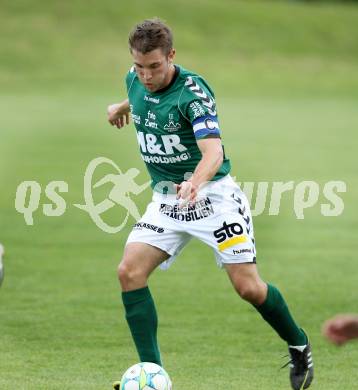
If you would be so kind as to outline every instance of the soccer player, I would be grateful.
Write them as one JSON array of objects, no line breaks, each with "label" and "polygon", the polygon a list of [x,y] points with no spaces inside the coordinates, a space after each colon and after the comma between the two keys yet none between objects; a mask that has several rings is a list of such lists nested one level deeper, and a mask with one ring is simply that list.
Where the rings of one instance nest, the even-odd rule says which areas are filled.
[{"label": "soccer player", "polygon": [[141,154],[152,180],[153,198],[142,218],[135,224],[128,238],[118,272],[127,321],[141,361],[162,364],[157,339],[158,320],[155,305],[147,283],[150,274],[159,266],[166,269],[192,237],[197,237],[212,248],[219,266],[224,267],[233,286],[241,298],[249,302],[288,345],[290,356],[290,381],[293,389],[305,389],[309,387],[313,378],[313,366],[310,345],[306,334],[295,322],[282,295],[276,287],[263,281],[258,274],[253,226],[249,205],[244,194],[230,176],[230,162],[224,151],[214,94],[207,82],[200,76],[174,63],[175,52],[171,29],[157,18],[137,24],[129,35],[129,46],[134,65],[126,76],[128,99],[108,107],[108,121],[119,129],[129,122],[130,114],[135,126]]}]

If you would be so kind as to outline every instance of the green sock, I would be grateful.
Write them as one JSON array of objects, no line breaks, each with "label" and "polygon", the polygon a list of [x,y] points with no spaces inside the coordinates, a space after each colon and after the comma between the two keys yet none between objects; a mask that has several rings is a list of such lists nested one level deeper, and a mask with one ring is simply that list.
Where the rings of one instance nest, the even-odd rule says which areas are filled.
[{"label": "green sock", "polygon": [[258,311],[262,316],[280,336],[284,340],[290,345],[295,346],[305,345],[308,342],[306,334],[298,327],[290,313],[286,303],[279,290],[272,285],[268,284],[268,290],[267,297],[264,303],[259,306],[255,306]]},{"label": "green sock", "polygon": [[125,306],[126,318],[141,361],[144,362],[151,362],[162,365],[160,355],[157,339],[157,331],[158,321],[155,306],[148,286],[143,288],[122,293],[122,298],[124,306]]}]

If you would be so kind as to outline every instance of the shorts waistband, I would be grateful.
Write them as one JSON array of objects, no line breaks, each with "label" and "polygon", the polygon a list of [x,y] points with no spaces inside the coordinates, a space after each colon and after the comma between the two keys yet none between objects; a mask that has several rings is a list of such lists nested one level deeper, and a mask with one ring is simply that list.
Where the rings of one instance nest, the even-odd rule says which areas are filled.
[{"label": "shorts waistband", "polygon": [[[225,186],[229,186],[236,185],[235,181],[233,179],[230,174],[229,174],[217,180],[208,182],[198,193],[198,198],[202,198],[207,196],[208,194],[213,193],[221,192]],[[164,201],[168,203],[178,203],[178,199],[176,198],[176,194],[164,194],[154,191],[153,190],[153,195],[152,200],[156,202],[162,202]]]}]

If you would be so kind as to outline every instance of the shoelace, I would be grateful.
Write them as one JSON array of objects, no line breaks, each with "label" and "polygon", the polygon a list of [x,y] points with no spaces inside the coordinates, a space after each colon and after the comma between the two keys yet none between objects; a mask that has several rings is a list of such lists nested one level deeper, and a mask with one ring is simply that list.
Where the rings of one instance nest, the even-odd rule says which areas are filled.
[{"label": "shoelace", "polygon": [[[289,361],[279,368],[282,369],[286,367],[290,364],[292,363],[292,357]],[[286,358],[290,357],[290,355],[285,355],[281,357],[283,358],[281,359]]]},{"label": "shoelace", "polygon": [[305,353],[303,352],[297,351],[293,351],[292,354],[283,356],[284,357],[290,357],[290,360],[280,368],[282,369],[286,367],[291,364],[294,366],[290,368],[293,368],[295,372],[299,372],[308,368],[307,366],[307,362],[305,360]]}]

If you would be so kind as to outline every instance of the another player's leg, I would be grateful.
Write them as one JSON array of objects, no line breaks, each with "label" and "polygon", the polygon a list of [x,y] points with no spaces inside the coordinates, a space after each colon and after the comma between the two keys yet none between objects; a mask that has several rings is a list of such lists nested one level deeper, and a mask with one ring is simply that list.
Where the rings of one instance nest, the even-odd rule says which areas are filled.
[{"label": "another player's leg", "polygon": [[157,328],[158,324],[156,311],[153,299],[147,284],[148,277],[154,269],[169,257],[167,253],[153,246],[143,243],[137,242],[127,243],[124,253],[123,258],[118,268],[118,276],[122,289],[122,299],[125,308],[126,318],[141,361],[151,362],[162,365],[157,339]]},{"label": "another player's leg", "polygon": [[306,335],[302,329],[297,325],[292,316],[285,301],[280,292],[277,288],[270,284],[263,282],[258,273],[256,264],[252,263],[246,264],[225,264],[226,270],[235,289],[241,297],[252,304],[266,321],[279,335],[284,340],[288,343],[291,360],[289,363],[291,368],[290,373],[291,384],[294,390],[305,389],[309,387],[313,378],[313,367],[310,344]]}]

